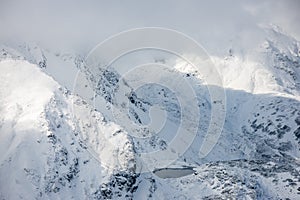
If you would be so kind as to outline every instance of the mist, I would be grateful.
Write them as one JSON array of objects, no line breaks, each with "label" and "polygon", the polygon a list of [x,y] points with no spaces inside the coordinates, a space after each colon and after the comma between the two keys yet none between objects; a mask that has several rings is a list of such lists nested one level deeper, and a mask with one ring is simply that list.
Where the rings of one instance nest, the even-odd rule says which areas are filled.
[{"label": "mist", "polygon": [[84,1],[60,1],[56,0],[52,1],[36,1],[0,0],[0,24],[1,28],[0,39],[4,41],[13,40],[40,42],[48,46],[55,46],[55,48],[73,49],[76,51],[88,51],[100,42],[112,35],[128,29],[146,27],[162,27],[176,30],[188,35],[197,41],[212,54],[223,54],[232,46],[238,45],[241,49],[250,49],[260,43],[264,38],[264,32],[261,26],[277,25],[297,39],[300,38],[299,13],[300,3],[296,0],[239,1],[235,0],[223,1],[173,1],[169,0],[165,1],[114,1],[114,2],[90,0]]}]

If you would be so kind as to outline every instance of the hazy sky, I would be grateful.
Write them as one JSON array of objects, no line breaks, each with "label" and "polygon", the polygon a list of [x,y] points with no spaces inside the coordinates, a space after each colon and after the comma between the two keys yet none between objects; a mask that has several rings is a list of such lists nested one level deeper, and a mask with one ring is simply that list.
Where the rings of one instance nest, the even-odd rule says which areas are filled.
[{"label": "hazy sky", "polygon": [[248,1],[233,0],[221,1],[201,1],[197,0],[193,1],[158,0],[152,1],[106,1],[92,0],[80,1],[68,0],[68,1],[56,0],[52,1],[34,0],[0,0],[0,38],[6,40],[7,38],[14,39],[18,38],[28,41],[34,40],[47,41],[51,44],[79,48],[90,48],[113,34],[129,29],[147,26],[164,27],[174,29],[187,34],[195,39],[210,50],[217,44],[221,45],[230,45],[230,42],[238,41],[241,43],[251,40],[258,40],[261,30],[257,29],[261,25],[274,24],[278,25],[289,34],[300,40],[300,1],[296,0],[268,0],[264,1],[260,0]]}]

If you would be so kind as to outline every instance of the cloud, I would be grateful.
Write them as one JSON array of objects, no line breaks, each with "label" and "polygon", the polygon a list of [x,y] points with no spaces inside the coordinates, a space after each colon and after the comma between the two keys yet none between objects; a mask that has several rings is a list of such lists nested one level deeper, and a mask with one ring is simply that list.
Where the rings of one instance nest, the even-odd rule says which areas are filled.
[{"label": "cloud", "polygon": [[278,1],[270,0],[266,0],[264,1],[254,1],[245,3],[244,6],[245,10],[249,12],[258,23],[269,24],[271,23],[279,26],[288,33],[294,37],[298,40],[300,40],[300,1],[296,0],[276,0]]},{"label": "cloud", "polygon": [[263,39],[262,32],[258,26],[260,23],[273,23],[277,24],[299,39],[300,31],[299,20],[299,1],[295,0],[279,1],[274,1],[270,0],[264,1],[239,1],[235,0],[223,1],[199,1],[195,0],[183,1],[173,1],[169,0],[163,1],[98,1],[94,0],[80,1],[61,1],[57,0],[51,1],[38,1],[30,0],[26,1],[8,0],[2,0],[0,3],[0,20],[1,30],[0,37],[3,40],[20,38],[24,40],[38,40],[59,46],[68,46],[72,48],[79,48],[88,49],[110,36],[126,29],[148,26],[156,26],[169,28],[178,30],[189,35],[194,38],[204,46],[209,52],[216,53],[223,53],[231,46],[238,45],[242,48],[246,49],[259,42]]}]

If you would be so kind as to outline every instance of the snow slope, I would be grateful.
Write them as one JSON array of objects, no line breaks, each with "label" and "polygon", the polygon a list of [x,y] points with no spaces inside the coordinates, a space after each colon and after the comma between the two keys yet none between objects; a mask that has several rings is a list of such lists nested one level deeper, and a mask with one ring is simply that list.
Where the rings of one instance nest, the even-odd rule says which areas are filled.
[{"label": "snow slope", "polygon": [[[130,140],[119,126],[110,122],[106,122],[102,115],[94,110],[78,97],[70,95],[68,91],[59,86],[53,79],[43,73],[37,66],[24,61],[8,60],[0,61],[1,77],[0,99],[1,101],[0,152],[1,157],[0,162],[0,193],[1,199],[54,199],[71,198],[80,199],[93,198],[103,192],[106,183],[110,181],[112,174],[124,174],[134,178],[134,153]],[[118,190],[125,190],[121,194],[126,195],[126,185]],[[72,113],[72,104],[76,108],[77,113]]]}]

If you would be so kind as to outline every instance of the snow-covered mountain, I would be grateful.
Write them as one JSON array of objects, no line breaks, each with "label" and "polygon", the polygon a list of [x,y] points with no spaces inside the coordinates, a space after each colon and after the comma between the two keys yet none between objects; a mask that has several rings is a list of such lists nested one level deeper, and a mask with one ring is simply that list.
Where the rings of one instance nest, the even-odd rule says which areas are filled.
[{"label": "snow-covered mountain", "polygon": [[300,199],[300,47],[299,4],[298,0],[208,1],[189,0],[185,1],[143,1],[111,2],[88,0],[82,2],[66,1],[8,1],[2,0],[0,7],[0,199],[161,199]]},{"label": "snow-covered mountain", "polygon": [[[222,76],[223,87],[213,86],[226,92],[226,113],[225,122],[220,138],[210,153],[204,158],[199,157],[199,150],[207,131],[213,103],[206,86],[200,75],[193,71],[190,66],[167,55],[158,59],[150,54],[141,62],[158,62],[175,66],[172,72],[185,79],[191,84],[196,94],[201,115],[198,123],[192,110],[186,118],[198,128],[192,143],[187,150],[166,165],[164,161],[170,161],[169,157],[159,157],[147,166],[149,171],[141,171],[141,157],[143,153],[166,150],[171,142],[181,117],[180,105],[174,92],[160,85],[147,85],[136,90],[122,79],[118,71],[107,71],[97,76],[89,72],[85,66],[84,55],[77,53],[66,53],[48,49],[33,43],[16,44],[6,43],[1,46],[0,81],[0,195],[1,199],[139,199],[298,199],[300,194],[300,147],[300,95],[300,43],[277,28],[265,28],[266,39],[260,44],[243,56],[239,53],[240,49],[229,48],[226,57],[213,56],[212,60]],[[117,121],[109,111],[113,109],[119,109],[122,102],[118,102],[112,95],[119,90],[125,91],[129,106],[128,117],[136,124],[141,125],[149,123],[150,108],[156,105],[167,114],[166,121],[167,127],[158,134],[152,135],[151,130],[137,129]],[[86,80],[86,87],[95,93],[100,103],[95,106],[88,95],[76,93],[73,87],[78,70]],[[141,132],[148,137],[133,137]],[[161,112],[157,112],[155,117],[160,119]],[[145,73],[151,77],[151,71]],[[126,63],[121,60],[118,64]]]}]

